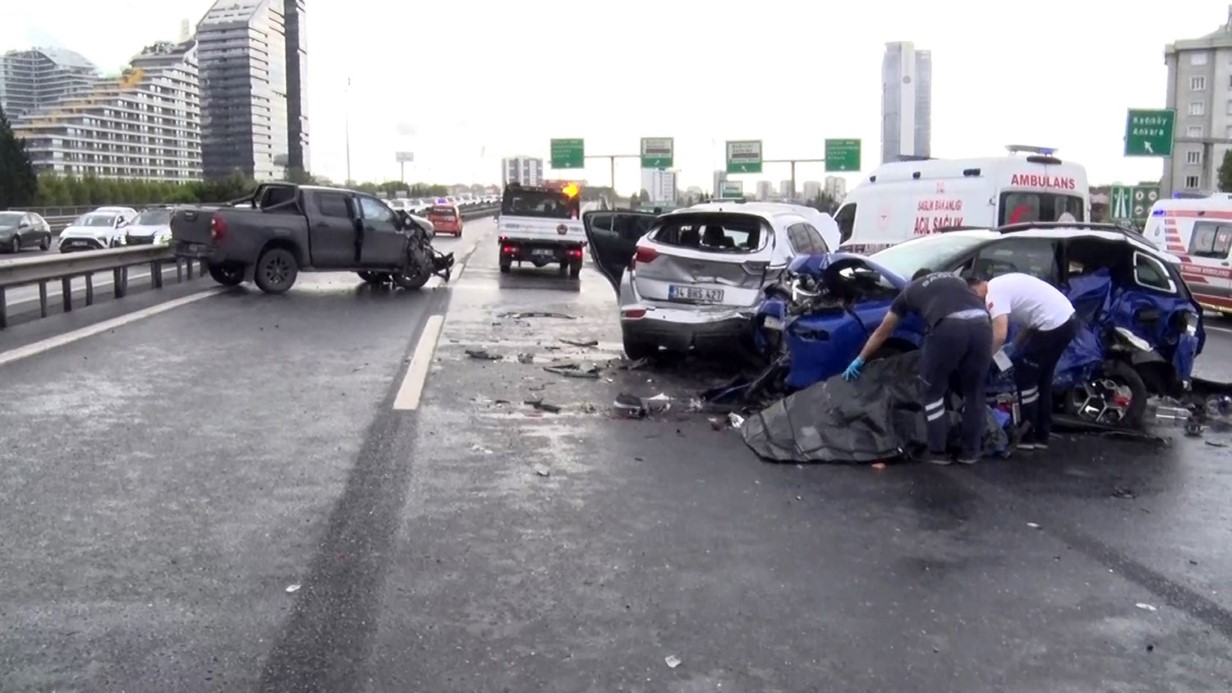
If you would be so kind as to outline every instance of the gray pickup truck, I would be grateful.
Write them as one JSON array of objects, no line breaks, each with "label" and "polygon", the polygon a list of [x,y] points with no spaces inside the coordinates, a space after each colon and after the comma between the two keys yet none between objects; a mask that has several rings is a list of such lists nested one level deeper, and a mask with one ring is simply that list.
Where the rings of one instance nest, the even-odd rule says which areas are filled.
[{"label": "gray pickup truck", "polygon": [[177,256],[207,260],[210,276],[221,285],[235,286],[250,278],[263,292],[276,294],[290,290],[300,271],[354,271],[371,284],[389,282],[406,289],[420,289],[433,273],[447,273],[453,259],[431,250],[429,231],[421,228],[407,215],[394,211],[377,197],[349,190],[284,183],[261,184],[250,197],[221,206],[178,207],[171,219],[172,245]]}]

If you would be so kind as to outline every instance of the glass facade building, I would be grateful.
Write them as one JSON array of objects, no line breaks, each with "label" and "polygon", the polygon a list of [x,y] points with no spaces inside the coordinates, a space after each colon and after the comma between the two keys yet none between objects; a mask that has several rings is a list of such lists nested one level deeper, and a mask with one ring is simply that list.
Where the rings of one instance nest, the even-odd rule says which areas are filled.
[{"label": "glass facade building", "polygon": [[917,51],[911,42],[887,43],[883,63],[882,115],[882,163],[897,161],[903,158],[929,158],[931,154],[931,52],[922,50]]}]

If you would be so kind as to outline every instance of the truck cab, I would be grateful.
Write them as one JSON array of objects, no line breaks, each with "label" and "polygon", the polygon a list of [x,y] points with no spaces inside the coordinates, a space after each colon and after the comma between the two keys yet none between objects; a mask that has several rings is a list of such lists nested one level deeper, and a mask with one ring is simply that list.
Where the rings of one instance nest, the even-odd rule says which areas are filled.
[{"label": "truck cab", "polygon": [[498,224],[498,241],[500,245],[500,269],[502,273],[510,273],[514,264],[529,263],[538,268],[558,263],[560,274],[577,278],[580,274],[586,237],[580,213],[580,188],[571,183],[559,187],[523,186],[515,183],[507,186],[503,194]]}]

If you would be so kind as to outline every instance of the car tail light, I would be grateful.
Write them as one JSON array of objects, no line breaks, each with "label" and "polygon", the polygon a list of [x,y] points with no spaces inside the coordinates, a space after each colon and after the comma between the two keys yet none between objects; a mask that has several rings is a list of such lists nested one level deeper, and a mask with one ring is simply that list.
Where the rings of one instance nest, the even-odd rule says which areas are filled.
[{"label": "car tail light", "polygon": [[225,221],[219,214],[215,213],[211,218],[210,223],[210,237],[212,241],[221,241],[227,236],[227,225]]},{"label": "car tail light", "polygon": [[644,318],[647,312],[645,308],[630,308],[622,311],[622,318],[627,319],[637,319]]},{"label": "car tail light", "polygon": [[647,264],[655,260],[659,254],[654,248],[648,247],[638,247],[630,262],[629,270],[635,269],[637,263]]},{"label": "car tail light", "polygon": [[502,252],[505,254],[512,255],[517,253],[517,246],[507,245],[502,247]]},{"label": "car tail light", "polygon": [[582,258],[583,254],[581,248],[572,248],[567,251],[568,257],[576,259]]}]

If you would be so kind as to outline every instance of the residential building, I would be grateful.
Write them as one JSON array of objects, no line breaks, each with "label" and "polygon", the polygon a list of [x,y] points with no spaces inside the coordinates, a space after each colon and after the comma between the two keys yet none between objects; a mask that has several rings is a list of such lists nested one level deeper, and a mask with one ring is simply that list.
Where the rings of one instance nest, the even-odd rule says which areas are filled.
[{"label": "residential building", "polygon": [[789,179],[785,179],[780,181],[778,193],[778,196],[785,200],[790,200],[794,198],[794,192],[793,181]]},{"label": "residential building", "polygon": [[307,35],[306,0],[285,0],[284,5],[287,81],[286,89],[288,128],[288,168],[310,171],[308,106],[307,85]]},{"label": "residential building", "polygon": [[1164,158],[1161,196],[1170,196],[1173,192],[1194,191],[1214,191],[1218,186],[1217,172],[1225,153],[1232,145],[1232,5],[1229,5],[1227,23],[1201,38],[1179,40],[1165,47],[1164,60],[1167,70],[1166,108],[1175,109],[1173,156]]},{"label": "residential building", "polygon": [[68,97],[89,92],[98,80],[97,69],[90,61],[75,52],[59,48],[33,48],[28,50],[10,50],[0,57],[0,106],[11,119],[48,108]]},{"label": "residential building", "polygon": [[677,197],[677,172],[673,170],[641,169],[641,189],[647,192],[649,197],[648,201],[654,203],[665,203],[674,204]]},{"label": "residential building", "polygon": [[60,99],[56,104],[13,120],[13,132],[24,140],[36,171],[65,175],[186,182],[202,178],[202,153],[196,46],[192,40],[184,43],[159,42],[143,49],[120,78],[97,81],[91,92]]},{"label": "residential building", "polygon": [[502,186],[506,186],[513,182],[526,186],[541,186],[544,181],[544,164],[542,158],[520,156],[502,159]]},{"label": "residential building", "polygon": [[774,195],[775,189],[771,181],[765,180],[757,182],[756,191],[756,198],[759,200],[770,200]]},{"label": "residential building", "polygon": [[803,184],[802,194],[804,200],[812,200],[818,197],[822,191],[822,183],[817,181],[805,181]]},{"label": "residential building", "polygon": [[725,170],[715,170],[713,173],[713,178],[712,195],[715,197],[723,197],[723,184],[727,179],[727,174]]},{"label": "residential building", "polygon": [[846,179],[838,176],[828,176],[825,178],[823,191],[827,196],[836,201],[841,202],[845,197],[847,193],[847,183]]},{"label": "residential building", "polygon": [[[223,177],[236,171],[259,180],[282,179],[290,162],[287,50],[284,0],[217,0],[197,26],[197,35],[201,81],[202,138],[203,169],[206,178]],[[305,44],[298,40],[295,45],[300,48]],[[298,89],[302,98],[302,83]]]},{"label": "residential building", "polygon": [[911,42],[887,42],[882,69],[882,163],[897,161],[903,158],[927,158],[931,156],[931,80],[932,74],[931,51],[917,50]]}]

